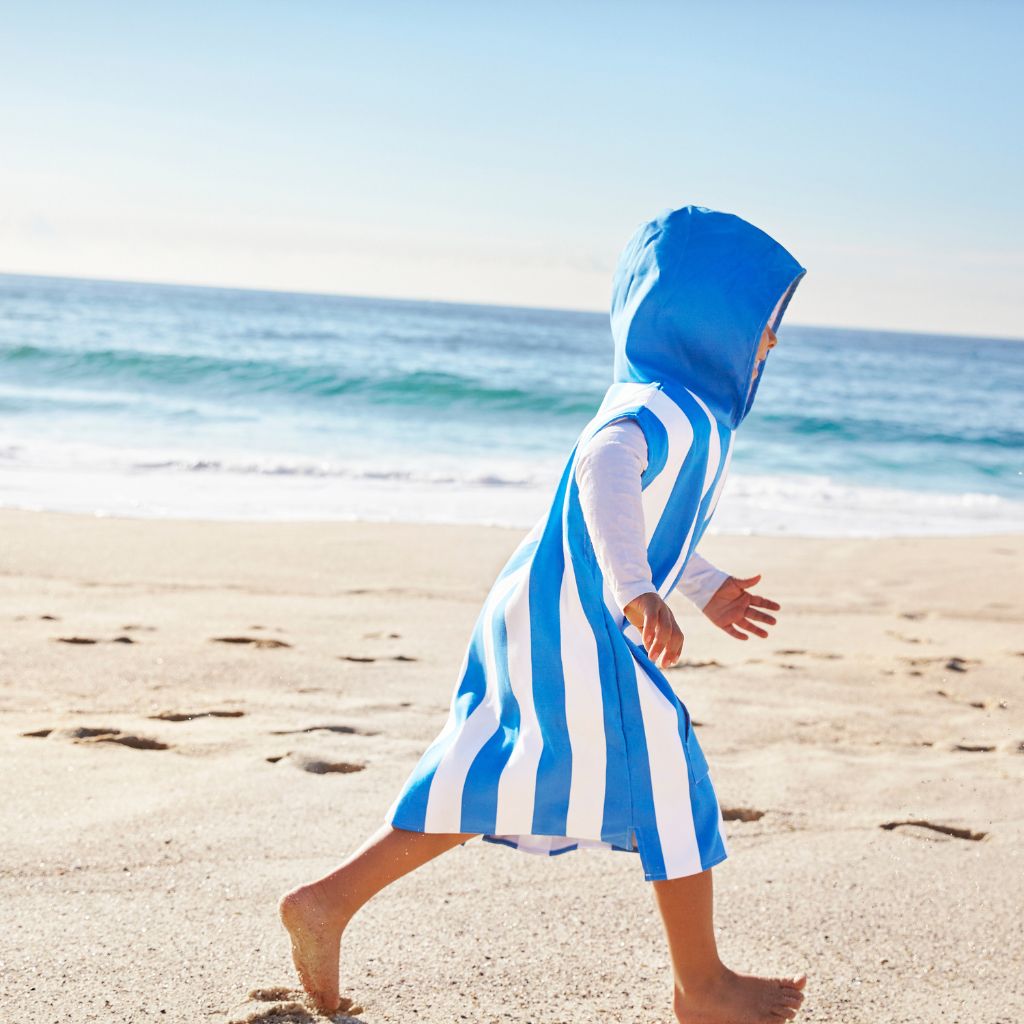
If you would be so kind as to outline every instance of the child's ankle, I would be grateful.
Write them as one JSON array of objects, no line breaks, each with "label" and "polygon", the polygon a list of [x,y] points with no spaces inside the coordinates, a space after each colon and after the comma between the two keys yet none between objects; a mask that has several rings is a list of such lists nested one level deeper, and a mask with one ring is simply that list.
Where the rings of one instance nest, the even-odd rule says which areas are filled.
[{"label": "child's ankle", "polygon": [[343,930],[355,912],[338,900],[336,893],[332,893],[322,881],[318,880],[301,886],[290,894],[299,898],[307,913],[312,912],[320,926]]},{"label": "child's ankle", "polygon": [[718,988],[732,976],[733,972],[720,961],[697,971],[688,971],[685,980],[677,977],[675,988],[676,997],[677,1001],[685,995],[696,996],[713,991]]},{"label": "child's ankle", "polygon": [[316,901],[332,924],[343,930],[359,908],[349,905],[349,901],[339,894],[339,887],[335,886],[329,887],[320,880],[312,884],[312,888]]}]

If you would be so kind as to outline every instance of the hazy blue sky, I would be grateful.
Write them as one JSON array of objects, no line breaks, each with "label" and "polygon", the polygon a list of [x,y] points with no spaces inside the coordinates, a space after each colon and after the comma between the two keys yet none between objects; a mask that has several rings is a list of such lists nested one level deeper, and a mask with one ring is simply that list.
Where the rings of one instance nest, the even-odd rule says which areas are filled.
[{"label": "hazy blue sky", "polygon": [[1021,48],[1024,3],[932,2],[528,3],[203,2],[65,3],[0,1],[0,270],[597,309],[606,308],[614,259],[636,225],[666,207],[692,202],[736,212],[774,234],[809,269],[788,318],[793,322],[1024,336],[1024,233]]}]

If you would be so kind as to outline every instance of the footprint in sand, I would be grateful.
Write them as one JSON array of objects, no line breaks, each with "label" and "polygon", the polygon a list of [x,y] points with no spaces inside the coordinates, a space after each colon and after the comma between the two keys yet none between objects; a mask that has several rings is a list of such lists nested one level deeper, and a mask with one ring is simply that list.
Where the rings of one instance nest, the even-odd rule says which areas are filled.
[{"label": "footprint in sand", "polygon": [[[790,648],[786,649],[775,649],[774,654],[778,656],[807,656],[813,658],[825,660],[841,660],[843,655],[833,652],[819,652],[796,648]],[[781,667],[790,668],[797,667],[790,664],[785,664]]]},{"label": "footprint in sand", "polygon": [[373,736],[378,732],[364,730],[353,726],[342,724],[326,724],[286,730],[272,730],[270,735],[288,735],[326,731],[338,734]]},{"label": "footprint in sand", "polygon": [[269,758],[265,759],[275,764],[283,760],[304,771],[314,774],[322,775],[327,774],[349,774],[362,771],[366,768],[365,764],[355,762],[337,761],[330,761],[322,758],[289,752],[274,759]]},{"label": "footprint in sand", "polygon": [[[90,645],[99,643],[100,641],[94,638],[74,636],[68,637],[59,637],[53,638],[58,642],[81,645]],[[118,636],[111,639],[109,642],[127,644],[132,644],[137,641],[127,636]]]},{"label": "footprint in sand", "polygon": [[247,998],[251,1000],[262,1002],[270,1002],[295,998],[303,998],[301,990],[284,986],[274,986],[267,988],[258,988],[251,990],[248,994]]},{"label": "footprint in sand", "polygon": [[22,733],[21,735],[27,737],[45,738],[50,736],[61,737],[75,740],[91,738],[98,736],[115,734],[120,731],[112,727],[71,727],[67,728],[48,728]]},{"label": "footprint in sand", "polygon": [[751,822],[760,820],[766,812],[754,809],[738,807],[740,808],[722,808],[722,814],[724,821],[734,821]]},{"label": "footprint in sand", "polygon": [[109,727],[73,727],[71,728],[48,728],[22,733],[22,737],[43,738],[51,737],[68,739],[75,743],[115,743],[135,749],[146,750],[163,750],[170,749],[170,745],[161,742],[152,738],[125,733],[118,729]]},{"label": "footprint in sand", "polygon": [[[1008,700],[997,700],[993,697],[984,697],[974,700],[967,700],[948,690],[935,690],[936,695],[962,704],[967,708],[976,708],[980,711],[987,711],[991,708],[996,708],[1000,711],[1006,711],[1011,707]],[[920,672],[909,672],[910,676],[921,676]]]},{"label": "footprint in sand", "polygon": [[931,643],[931,641],[920,637],[906,635],[895,630],[885,630],[886,635],[890,636],[902,642],[912,644]]},{"label": "footprint in sand", "polygon": [[355,1004],[353,1000],[343,997],[337,1010],[328,1017],[309,1009],[305,1003],[303,991],[285,986],[277,986],[266,988],[258,988],[249,992],[247,1000],[268,1005],[258,1007],[240,1017],[233,1018],[228,1024],[291,1024],[314,1024],[325,1019],[339,1024],[355,1020],[356,1016],[364,1012],[362,1007]]},{"label": "footprint in sand", "polygon": [[[955,694],[944,689],[938,689],[934,693],[941,697],[978,709],[987,709],[993,704],[988,700],[983,699],[969,700],[962,700]],[[997,702],[995,706],[1004,710],[1009,707],[1005,699]],[[916,670],[912,670],[907,673],[913,675],[921,675],[922,673]]]},{"label": "footprint in sand", "polygon": [[289,648],[293,646],[288,642],[272,638],[237,636],[227,636],[210,638],[211,642],[245,645],[250,645],[257,648]]},{"label": "footprint in sand", "polygon": [[984,752],[986,753],[995,751],[996,747],[994,745],[977,743],[976,744],[966,743],[958,743],[953,745],[953,750],[968,752]]},{"label": "footprint in sand", "polygon": [[209,710],[201,712],[183,713],[166,711],[146,716],[150,719],[173,722],[182,722],[205,717],[228,718],[236,718],[245,716],[245,712],[241,710]]},{"label": "footprint in sand", "polygon": [[938,663],[944,663],[943,667],[947,670],[966,674],[969,665],[976,665],[982,663],[977,659],[970,659],[957,656],[947,657],[943,656],[927,657],[920,657],[900,656],[899,660],[909,665],[914,669],[919,669],[925,666]]},{"label": "footprint in sand", "polygon": [[75,741],[82,743],[114,743],[140,750],[168,750],[170,745],[149,737],[119,733],[107,734]]},{"label": "footprint in sand", "polygon": [[[413,702],[409,701],[370,703],[357,706],[349,709],[357,713],[367,713],[394,712],[408,709],[414,706]],[[420,705],[416,709],[425,713],[434,714],[447,709],[439,707],[424,705]]]},{"label": "footprint in sand", "polygon": [[941,824],[922,819],[910,819],[884,823],[879,826],[882,830],[894,831],[920,838],[946,840],[953,838],[972,841],[980,841],[985,839],[988,833],[980,831],[975,831],[965,828]]},{"label": "footprint in sand", "polygon": [[373,656],[343,655],[338,656],[338,659],[358,663],[371,663],[380,660],[390,660],[402,662],[416,662],[418,659],[412,656],[398,654],[383,659]]}]

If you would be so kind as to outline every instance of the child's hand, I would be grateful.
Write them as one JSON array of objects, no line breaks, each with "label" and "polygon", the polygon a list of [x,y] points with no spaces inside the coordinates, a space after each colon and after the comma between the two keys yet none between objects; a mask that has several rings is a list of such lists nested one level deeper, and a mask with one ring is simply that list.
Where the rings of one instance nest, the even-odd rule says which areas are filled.
[{"label": "child's hand", "polygon": [[624,609],[625,618],[640,630],[646,651],[654,664],[662,668],[672,666],[679,660],[684,642],[684,636],[670,608],[657,593],[650,592],[633,599]]},{"label": "child's hand", "polygon": [[714,624],[730,635],[741,640],[748,639],[747,632],[767,639],[768,632],[754,622],[762,622],[768,625],[776,624],[776,618],[758,609],[780,610],[780,604],[747,591],[761,579],[760,575],[744,579],[731,577],[722,584],[702,611]]}]

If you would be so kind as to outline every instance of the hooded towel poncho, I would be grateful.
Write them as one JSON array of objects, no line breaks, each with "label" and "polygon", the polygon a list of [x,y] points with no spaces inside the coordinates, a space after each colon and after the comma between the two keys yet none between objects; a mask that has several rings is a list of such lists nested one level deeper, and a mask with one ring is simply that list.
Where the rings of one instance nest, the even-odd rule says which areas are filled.
[{"label": "hooded towel poncho", "polygon": [[776,330],[804,269],[771,237],[737,216],[689,205],[644,224],[625,247],[614,278],[611,317],[615,353],[614,382],[571,452],[550,508],[511,555],[484,602],[463,660],[446,725],[422,757],[386,816],[397,828],[434,833],[471,833],[530,852],[555,854],[587,846],[639,852],[647,880],[676,878],[706,869],[726,858],[721,813],[690,715],[664,675],[645,654],[638,631],[623,618],[602,575],[580,507],[574,472],[578,448],[606,424],[623,418],[636,420],[646,438],[649,462],[642,478],[647,553],[654,585],[663,598],[673,590],[714,512],[728,467],[734,431],[749,412],[764,367],[755,357],[766,324]]}]

